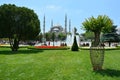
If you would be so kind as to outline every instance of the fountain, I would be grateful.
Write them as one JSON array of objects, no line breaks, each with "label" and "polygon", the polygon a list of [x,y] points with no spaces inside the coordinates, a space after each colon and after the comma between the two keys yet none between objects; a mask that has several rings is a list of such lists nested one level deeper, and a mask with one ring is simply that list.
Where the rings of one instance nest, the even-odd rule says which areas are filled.
[{"label": "fountain", "polygon": [[66,42],[67,46],[72,46],[74,40],[74,36],[76,36],[76,38],[78,46],[80,45],[80,37],[81,36],[77,35],[76,34],[77,29],[74,27],[72,34],[67,34]]}]

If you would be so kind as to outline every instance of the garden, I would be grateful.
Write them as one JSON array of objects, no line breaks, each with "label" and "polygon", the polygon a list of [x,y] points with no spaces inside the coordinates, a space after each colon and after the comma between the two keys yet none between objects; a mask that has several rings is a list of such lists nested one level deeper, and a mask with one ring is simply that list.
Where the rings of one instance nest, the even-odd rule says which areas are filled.
[{"label": "garden", "polygon": [[119,54],[120,50],[105,50],[105,58],[103,68],[103,70],[98,71],[94,71],[92,70],[92,66],[90,61],[90,57],[89,50],[83,50],[79,49],[79,51],[74,52],[69,49],[65,50],[49,50],[33,49],[29,49],[24,47],[19,49],[20,50],[16,52],[12,52],[9,47],[0,47],[0,80],[27,80],[25,79],[32,80],[119,80],[120,76],[120,58]]},{"label": "garden", "polygon": [[[108,16],[104,15],[98,15],[97,19],[93,16],[85,20],[82,24],[82,28],[87,32],[93,32],[94,34],[92,38],[91,39],[91,46],[87,47],[81,47],[77,41],[76,36],[77,35],[81,36],[77,32],[77,28],[74,28],[73,33],[68,35],[72,36],[73,41],[71,46],[66,46],[68,45],[62,46],[54,45],[55,37],[56,37],[55,32],[52,32],[50,40],[53,42],[53,46],[47,45],[47,46],[45,44],[47,37],[45,38],[45,34],[41,35],[43,37],[40,37],[39,33],[41,32],[40,25],[40,21],[38,18],[37,14],[32,10],[25,7],[19,7],[15,5],[9,4],[5,4],[0,6],[0,11],[2,16],[0,18],[0,25],[1,23],[0,30],[0,37],[1,41],[0,42],[0,80],[53,80],[119,80],[120,78],[120,47],[119,48],[118,44],[120,41],[119,35],[117,33],[116,26],[113,25],[113,22]],[[39,42],[40,39],[44,39],[41,42],[45,43],[44,45],[39,46],[38,44],[36,47],[34,43],[36,39]],[[65,31],[64,35],[60,35],[61,39],[66,38],[68,33],[66,32]],[[25,44],[30,42],[30,44],[26,46],[23,44],[25,46],[19,46],[22,40]],[[5,39],[9,40],[7,41],[8,45],[4,46],[5,42],[4,44]],[[111,43],[115,43],[115,47],[111,47]],[[109,47],[107,48],[104,43],[108,43]],[[45,16],[44,18],[44,29],[45,27]],[[8,11],[10,12],[8,15]],[[60,38],[59,41],[61,41]],[[45,28],[44,31],[45,33]]]}]

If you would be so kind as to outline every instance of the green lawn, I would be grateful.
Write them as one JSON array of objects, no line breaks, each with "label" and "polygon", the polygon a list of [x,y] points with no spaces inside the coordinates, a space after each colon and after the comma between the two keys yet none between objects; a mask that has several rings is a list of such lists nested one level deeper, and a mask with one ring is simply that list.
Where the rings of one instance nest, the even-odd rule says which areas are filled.
[{"label": "green lawn", "polygon": [[73,52],[69,50],[31,50],[26,48],[22,48],[17,52],[11,52],[9,48],[0,48],[0,80],[120,80],[120,50],[109,50],[105,51],[105,59],[103,67],[105,69],[102,71],[96,72],[92,71],[92,67],[90,62],[89,51],[90,50],[80,50],[77,52]]}]

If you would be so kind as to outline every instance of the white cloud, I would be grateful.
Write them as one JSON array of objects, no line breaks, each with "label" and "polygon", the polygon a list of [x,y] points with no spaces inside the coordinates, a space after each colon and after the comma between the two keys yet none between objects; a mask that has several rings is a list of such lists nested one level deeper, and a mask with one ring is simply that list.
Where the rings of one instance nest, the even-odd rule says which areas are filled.
[{"label": "white cloud", "polygon": [[51,10],[58,10],[62,9],[62,7],[54,5],[48,5],[47,4],[46,9]]}]

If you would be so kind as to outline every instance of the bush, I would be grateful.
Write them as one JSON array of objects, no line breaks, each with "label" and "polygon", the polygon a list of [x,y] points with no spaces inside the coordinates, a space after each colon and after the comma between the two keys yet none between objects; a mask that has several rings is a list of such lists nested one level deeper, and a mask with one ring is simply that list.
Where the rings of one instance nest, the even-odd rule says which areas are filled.
[{"label": "bush", "polygon": [[74,36],[74,40],[73,44],[71,48],[71,51],[78,51],[78,45],[76,40],[76,36]]}]

